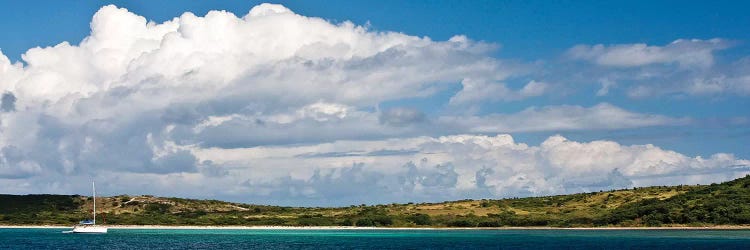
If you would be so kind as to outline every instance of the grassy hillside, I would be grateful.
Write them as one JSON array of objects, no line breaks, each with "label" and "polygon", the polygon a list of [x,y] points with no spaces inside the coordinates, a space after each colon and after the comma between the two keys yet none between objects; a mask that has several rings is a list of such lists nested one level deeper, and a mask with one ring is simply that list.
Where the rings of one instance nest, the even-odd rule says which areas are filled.
[{"label": "grassy hillside", "polygon": [[[401,204],[331,208],[310,208],[267,206],[225,202],[213,200],[200,200],[146,196],[118,196],[97,198],[98,222],[109,224],[148,225],[264,225],[316,226],[453,227],[549,226],[559,227],[609,226],[716,225],[750,224],[750,175],[736,180],[720,184],[689,186],[653,187],[567,195],[495,200],[466,200],[437,203]],[[47,224],[70,225],[89,216],[92,203],[91,197],[58,195],[0,195],[0,224],[17,224],[30,225]]]}]

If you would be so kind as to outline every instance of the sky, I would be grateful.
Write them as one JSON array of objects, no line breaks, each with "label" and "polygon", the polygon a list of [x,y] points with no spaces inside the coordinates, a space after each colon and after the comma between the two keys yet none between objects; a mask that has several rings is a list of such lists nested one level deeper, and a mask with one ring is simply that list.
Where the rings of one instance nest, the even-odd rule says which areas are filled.
[{"label": "sky", "polygon": [[705,184],[730,180],[750,174],[750,32],[750,19],[736,2],[633,1],[623,2],[577,1],[285,1],[270,3],[248,1],[9,1],[0,3],[0,193],[88,194],[91,180],[96,180],[100,195],[137,194],[225,200],[259,204],[305,206],[336,206],[552,195],[657,185]]}]

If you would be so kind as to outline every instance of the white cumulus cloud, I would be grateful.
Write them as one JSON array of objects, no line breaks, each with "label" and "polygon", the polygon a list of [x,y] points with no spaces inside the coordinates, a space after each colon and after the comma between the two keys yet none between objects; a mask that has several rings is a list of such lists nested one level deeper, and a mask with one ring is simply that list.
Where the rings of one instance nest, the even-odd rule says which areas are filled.
[{"label": "white cumulus cloud", "polygon": [[548,87],[547,83],[530,80],[523,88],[516,90],[509,89],[503,82],[489,82],[483,79],[482,80],[470,79],[465,79],[461,82],[463,88],[454,96],[450,99],[449,103],[456,105],[470,103],[478,103],[484,101],[507,101],[518,100],[543,95]]},{"label": "white cumulus cloud", "polygon": [[[750,88],[747,79],[750,72],[746,57],[733,61],[729,61],[719,56],[719,52],[735,47],[736,42],[724,39],[715,38],[710,40],[690,39],[679,39],[662,46],[639,43],[634,44],[596,45],[578,45],[569,49],[566,53],[567,58],[588,63],[581,68],[572,69],[580,72],[576,74],[578,81],[588,81],[592,79],[599,79],[602,86],[595,95],[602,96],[608,94],[613,86],[624,89],[624,94],[632,98],[642,98],[671,95],[704,97],[709,96],[729,95],[748,96]],[[569,74],[568,69],[560,74]],[[592,64],[599,67],[589,67]]]},{"label": "white cumulus cloud", "polygon": [[730,47],[731,43],[725,40],[719,39],[702,40],[696,39],[685,40],[680,39],[664,46],[650,46],[642,43],[634,44],[621,44],[608,46],[600,44],[594,45],[578,45],[568,50],[567,55],[574,59],[589,61],[603,66],[622,67],[629,67],[642,66],[652,64],[665,64],[676,63],[683,67],[710,67],[714,62],[714,52]]},{"label": "white cumulus cloud", "polygon": [[[32,48],[22,55],[23,63],[13,63],[0,53],[0,83],[3,93],[0,141],[0,148],[16,147],[30,164],[70,174],[87,173],[104,168],[126,171],[164,173],[197,171],[202,165],[188,152],[181,150],[158,151],[154,145],[164,145],[168,141],[184,146],[222,140],[226,134],[206,139],[208,129],[248,118],[253,126],[294,124],[307,121],[312,127],[363,116],[357,109],[371,107],[385,101],[430,95],[442,84],[456,83],[468,77],[500,80],[512,73],[502,68],[503,62],[487,55],[497,46],[473,41],[461,35],[442,42],[395,32],[372,31],[349,22],[332,23],[320,18],[301,16],[280,5],[263,4],[253,7],[244,17],[223,11],[212,11],[203,16],[187,13],[162,23],[149,22],[146,18],[112,5],[102,7],[91,20],[91,33],[78,44],[63,42],[52,47]],[[243,126],[237,135],[259,135],[252,127]],[[258,115],[265,120],[249,119]],[[371,122],[378,124],[374,114]]]}]

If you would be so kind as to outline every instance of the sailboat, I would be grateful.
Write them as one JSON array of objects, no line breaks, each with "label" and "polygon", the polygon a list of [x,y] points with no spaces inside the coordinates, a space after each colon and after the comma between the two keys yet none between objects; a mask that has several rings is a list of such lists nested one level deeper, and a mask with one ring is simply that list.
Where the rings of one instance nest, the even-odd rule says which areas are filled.
[{"label": "sailboat", "polygon": [[96,183],[92,182],[93,198],[93,220],[84,220],[79,222],[79,224],[75,225],[71,231],[63,231],[63,233],[95,233],[102,234],[107,233],[107,228],[103,226],[96,225],[96,199],[95,184]]}]

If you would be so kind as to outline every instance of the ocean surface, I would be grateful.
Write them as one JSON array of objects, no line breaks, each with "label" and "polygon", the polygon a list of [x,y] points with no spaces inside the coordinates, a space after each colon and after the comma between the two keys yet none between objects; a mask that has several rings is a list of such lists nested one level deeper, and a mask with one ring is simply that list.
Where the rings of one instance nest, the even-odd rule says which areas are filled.
[{"label": "ocean surface", "polygon": [[0,249],[674,249],[750,249],[750,230],[303,230],[285,229],[271,230],[161,229],[156,230],[136,229],[110,229],[108,234],[95,235],[63,234],[61,229],[0,229]]}]

